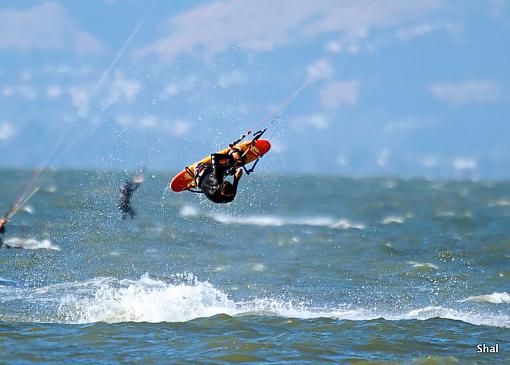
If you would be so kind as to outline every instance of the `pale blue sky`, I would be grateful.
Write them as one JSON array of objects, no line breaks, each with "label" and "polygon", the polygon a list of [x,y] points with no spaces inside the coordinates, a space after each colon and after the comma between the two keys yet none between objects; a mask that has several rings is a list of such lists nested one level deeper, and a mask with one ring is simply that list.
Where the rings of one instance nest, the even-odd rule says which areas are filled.
[{"label": "pale blue sky", "polygon": [[321,172],[346,175],[394,175],[407,176],[508,178],[510,174],[510,155],[508,151],[510,87],[510,2],[501,0],[444,1],[440,0],[379,0],[181,1],[101,0],[79,1],[0,1],[0,149],[2,166],[37,166],[48,162],[52,165],[97,168],[136,168],[142,165],[155,169],[176,170],[236,138],[244,130],[262,128],[266,115],[308,79],[308,86],[296,97],[269,133],[274,149],[259,166],[261,170],[300,174]]}]

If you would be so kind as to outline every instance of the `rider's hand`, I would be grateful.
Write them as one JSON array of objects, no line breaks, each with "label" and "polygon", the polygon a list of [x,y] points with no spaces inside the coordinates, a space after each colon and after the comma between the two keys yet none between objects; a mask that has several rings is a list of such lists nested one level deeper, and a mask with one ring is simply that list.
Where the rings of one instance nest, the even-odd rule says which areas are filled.
[{"label": "rider's hand", "polygon": [[243,173],[243,169],[241,168],[237,168],[235,172],[234,177],[235,179],[239,179],[241,177]]},{"label": "rider's hand", "polygon": [[242,156],[240,152],[236,150],[231,150],[231,155],[236,162],[242,162]]}]

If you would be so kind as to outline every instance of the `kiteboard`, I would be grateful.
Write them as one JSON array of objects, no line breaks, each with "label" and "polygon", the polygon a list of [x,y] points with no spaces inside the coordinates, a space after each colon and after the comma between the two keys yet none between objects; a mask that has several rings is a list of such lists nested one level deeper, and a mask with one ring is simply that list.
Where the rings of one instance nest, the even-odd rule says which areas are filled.
[{"label": "kiteboard", "polygon": [[[245,158],[244,163],[245,166],[257,160],[268,152],[271,146],[268,140],[257,139],[257,140],[248,141],[236,144],[234,146],[226,148],[218,152],[220,154],[227,154],[231,148],[234,148],[241,151]],[[198,164],[206,164],[211,162],[211,155],[205,158],[188,166],[173,178],[170,184],[171,191],[180,192],[192,189],[196,187],[196,183],[194,175],[195,174],[195,170]]]}]

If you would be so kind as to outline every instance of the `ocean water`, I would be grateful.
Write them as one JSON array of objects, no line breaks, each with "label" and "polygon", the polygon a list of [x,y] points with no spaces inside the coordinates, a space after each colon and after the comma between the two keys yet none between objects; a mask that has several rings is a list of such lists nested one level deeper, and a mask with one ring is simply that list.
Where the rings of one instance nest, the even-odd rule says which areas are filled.
[{"label": "ocean water", "polygon": [[[442,181],[305,176],[299,177],[255,174],[243,177],[236,202],[223,206],[213,205],[197,194],[164,192],[172,173],[150,175],[132,200],[138,214],[135,220],[120,220],[116,206],[123,173],[85,171],[54,172],[43,183],[40,191],[9,225],[5,238],[8,246],[22,248],[0,250],[0,363],[12,364],[127,363],[160,364],[176,363],[407,364],[510,364],[510,182]],[[6,210],[29,175],[29,171],[3,170],[0,175],[0,208]],[[477,344],[499,345],[500,353],[477,353]]]}]

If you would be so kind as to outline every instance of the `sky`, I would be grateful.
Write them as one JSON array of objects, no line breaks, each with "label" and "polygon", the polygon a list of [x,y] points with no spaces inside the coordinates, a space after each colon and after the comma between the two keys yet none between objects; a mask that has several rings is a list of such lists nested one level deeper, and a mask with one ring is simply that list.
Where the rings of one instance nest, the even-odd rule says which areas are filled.
[{"label": "sky", "polygon": [[509,179],[510,173],[509,139],[510,135],[510,2],[505,0],[284,0],[162,1],[120,0],[56,1],[0,0],[0,167],[62,167],[104,169],[135,169],[143,166],[155,170],[178,170],[233,141],[245,130],[258,130],[270,125],[267,134],[273,148],[258,166],[259,170],[292,174],[321,174],[351,176],[398,176],[407,177]]}]

